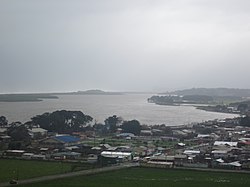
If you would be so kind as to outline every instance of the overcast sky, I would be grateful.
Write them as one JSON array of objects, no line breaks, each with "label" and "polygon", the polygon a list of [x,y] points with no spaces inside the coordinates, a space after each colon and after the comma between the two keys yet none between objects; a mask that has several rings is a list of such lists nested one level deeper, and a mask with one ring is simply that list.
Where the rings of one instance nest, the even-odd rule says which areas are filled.
[{"label": "overcast sky", "polygon": [[78,0],[0,0],[0,93],[25,92],[39,92],[72,91],[91,89],[100,89],[114,91],[166,91],[178,89],[197,87],[221,87],[250,88],[250,0]]}]

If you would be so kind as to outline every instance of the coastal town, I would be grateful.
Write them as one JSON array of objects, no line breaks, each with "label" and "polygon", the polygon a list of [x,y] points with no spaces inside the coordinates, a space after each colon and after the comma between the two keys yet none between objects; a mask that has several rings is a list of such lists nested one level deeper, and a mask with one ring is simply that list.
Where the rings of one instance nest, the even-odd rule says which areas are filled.
[{"label": "coastal town", "polygon": [[[88,126],[82,131],[67,131],[71,133],[61,133],[64,131],[52,131],[30,123],[22,124],[8,124],[5,117],[1,116],[0,141],[0,159],[44,160],[58,162],[87,163],[92,164],[97,167],[102,167],[124,163],[132,162],[144,167],[175,168],[201,168],[237,170],[250,170],[250,127],[248,114],[237,118],[212,120],[199,123],[194,123],[186,125],[174,126],[158,125],[152,126],[140,125],[139,129],[129,128],[129,124],[136,126],[136,120],[123,122],[119,121],[117,116],[111,116],[106,120],[104,125],[96,124],[92,127]],[[27,133],[26,137],[17,137],[19,133],[23,134]],[[111,125],[116,119],[115,128]],[[109,127],[105,129],[105,124]],[[11,128],[15,130],[10,131]]]}]

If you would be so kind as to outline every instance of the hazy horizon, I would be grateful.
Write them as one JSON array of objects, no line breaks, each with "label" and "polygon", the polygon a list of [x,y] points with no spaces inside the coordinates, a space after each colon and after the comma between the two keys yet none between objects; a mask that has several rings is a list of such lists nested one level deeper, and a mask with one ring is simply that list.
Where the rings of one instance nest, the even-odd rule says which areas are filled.
[{"label": "hazy horizon", "polygon": [[0,63],[1,67],[0,80],[0,93],[36,93],[67,92],[83,90],[98,89],[106,91],[133,92],[162,92],[193,88],[242,88],[249,89],[248,77],[250,66],[250,1],[244,0],[174,0],[129,0],[125,1],[117,0],[75,0],[71,1],[63,0],[42,0],[38,1],[28,0],[0,0]]},{"label": "hazy horizon", "polygon": [[249,88],[234,88],[218,87],[214,88],[196,87],[189,88],[177,89],[170,90],[166,90],[158,91],[157,90],[153,91],[143,91],[129,90],[131,91],[125,90],[105,90],[96,88],[83,90],[73,90],[57,91],[39,92],[12,92],[0,93],[0,95],[9,94],[46,94],[69,93],[83,92],[88,91],[102,91],[106,92],[123,93],[128,93],[134,94],[132,93],[138,94],[142,93],[143,94],[158,94],[170,92],[182,91],[186,90],[197,89],[231,89],[250,90]]}]

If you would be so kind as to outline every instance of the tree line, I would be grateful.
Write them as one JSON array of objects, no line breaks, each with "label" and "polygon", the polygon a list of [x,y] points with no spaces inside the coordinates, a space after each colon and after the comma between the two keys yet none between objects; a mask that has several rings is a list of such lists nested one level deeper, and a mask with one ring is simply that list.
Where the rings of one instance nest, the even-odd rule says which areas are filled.
[{"label": "tree line", "polygon": [[71,111],[61,110],[59,111],[55,111],[51,113],[47,112],[43,114],[32,117],[31,120],[25,123],[18,122],[8,123],[6,116],[0,116],[0,127],[7,127],[7,134],[15,141],[24,141],[29,142],[31,138],[29,130],[33,128],[38,127],[48,130],[48,132],[64,134],[71,134],[74,132],[79,132],[94,131],[99,134],[104,135],[112,134],[118,131],[126,133],[132,133],[139,136],[141,130],[141,126],[139,121],[135,120],[126,121],[119,117],[115,115],[109,117],[105,119],[104,124],[102,123],[93,122],[93,118],[90,116],[85,114],[80,111]]}]

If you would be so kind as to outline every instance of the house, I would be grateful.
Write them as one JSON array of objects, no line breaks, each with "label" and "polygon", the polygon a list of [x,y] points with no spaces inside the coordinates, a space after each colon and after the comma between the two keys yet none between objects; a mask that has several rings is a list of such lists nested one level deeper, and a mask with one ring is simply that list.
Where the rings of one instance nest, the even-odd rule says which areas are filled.
[{"label": "house", "polygon": [[33,129],[29,129],[29,134],[32,136],[30,137],[36,139],[39,138],[46,137],[48,133],[48,131],[42,128],[31,128]]},{"label": "house", "polygon": [[228,156],[228,152],[230,151],[223,149],[225,150],[214,150],[211,152],[215,159],[216,158],[226,158]]},{"label": "house", "polygon": [[101,151],[101,156],[108,157],[114,157],[124,160],[132,160],[132,153],[120,152],[103,151],[102,153]]},{"label": "house", "polygon": [[157,155],[159,154],[152,156],[147,159],[144,163],[141,163],[141,166],[148,167],[165,168],[172,168],[174,164],[174,156],[169,156],[162,154]]},{"label": "house", "polygon": [[140,147],[135,147],[134,150],[135,155],[142,156],[146,156],[147,154],[147,152],[148,148],[144,146],[138,146]]},{"label": "house", "polygon": [[24,159],[31,159],[32,157],[33,155],[34,157],[34,153],[24,153],[24,155],[23,153],[21,157]]},{"label": "house", "polygon": [[209,134],[198,134],[197,137],[199,139],[210,139],[211,135]]},{"label": "house", "polygon": [[99,161],[101,165],[105,165],[114,164],[126,161],[131,161],[133,158],[131,153],[119,152],[103,151],[99,157],[98,160]]},{"label": "house", "polygon": [[180,142],[176,144],[176,147],[179,148],[184,148],[186,144],[185,144],[181,142]]},{"label": "house", "polygon": [[214,144],[214,146],[219,146],[223,145],[224,146],[237,147],[238,143],[239,142],[235,142],[221,141],[215,141]]},{"label": "house", "polygon": [[70,159],[71,160],[79,159],[81,155],[81,153],[73,152],[57,152],[59,153],[55,153],[51,155],[51,158],[58,160]]},{"label": "house", "polygon": [[245,169],[250,169],[250,159],[249,158],[243,161],[242,162],[242,168]]},{"label": "house", "polygon": [[141,130],[140,135],[143,136],[152,136],[153,134],[151,130]]},{"label": "house", "polygon": [[190,163],[193,163],[195,159],[196,159],[199,154],[200,156],[201,151],[197,150],[186,150],[182,153],[185,155],[187,155],[188,158],[187,158]]},{"label": "house", "polygon": [[83,144],[82,143],[78,145],[75,145],[80,148],[78,149],[73,149],[70,151],[78,152],[82,154],[83,155],[87,156],[89,154],[93,154],[94,151],[95,153],[95,149],[93,152],[92,147],[91,145]]},{"label": "house", "polygon": [[163,130],[157,129],[152,129],[152,132],[154,136],[160,136],[164,134]]},{"label": "house", "polygon": [[50,137],[45,139],[41,141],[40,140],[40,145],[41,147],[54,148],[63,148],[71,146],[78,145],[80,142],[80,138],[78,137],[67,135],[58,135],[56,136]]},{"label": "house", "polygon": [[149,159],[150,161],[163,162],[174,162],[175,158],[174,156],[171,156],[163,154],[158,154],[160,155],[155,155],[150,157]]},{"label": "house", "polygon": [[108,144],[100,144],[99,147],[100,147],[104,150],[109,150],[107,149],[113,148]]},{"label": "house", "polygon": [[197,150],[185,150],[183,153],[183,154],[188,155],[198,155],[202,152],[201,151]]},{"label": "house", "polygon": [[184,132],[181,130],[173,130],[173,136],[178,137],[185,137],[189,134],[185,132]]},{"label": "house", "polygon": [[8,149],[9,144],[11,141],[11,137],[6,135],[0,135],[0,150],[3,150]]},{"label": "house", "polygon": [[66,147],[64,148],[68,151],[78,151],[79,150],[79,146],[68,146],[70,147]]},{"label": "house", "polygon": [[161,168],[173,168],[173,162],[161,162],[153,161],[149,161],[145,163],[140,163],[140,166],[146,167]]},{"label": "house", "polygon": [[132,148],[129,146],[124,146],[126,145],[122,146],[118,146],[116,150],[120,152],[132,152]]},{"label": "house", "polygon": [[164,136],[159,138],[163,141],[179,141],[179,139],[175,137],[172,137]]},{"label": "house", "polygon": [[7,135],[3,135],[1,136],[0,137],[0,142],[9,143],[11,141],[11,137]]},{"label": "house", "polygon": [[6,135],[7,129],[6,127],[0,127],[0,135]]},{"label": "house", "polygon": [[4,156],[11,157],[20,157],[26,152],[23,150],[7,150],[4,152]]},{"label": "house", "polygon": [[239,141],[239,145],[240,147],[244,146],[245,147],[250,148],[250,138],[240,138]]},{"label": "house", "polygon": [[117,134],[116,137],[119,138],[130,139],[135,138],[135,135],[132,133],[120,133],[122,134]]},{"label": "house", "polygon": [[87,158],[87,162],[90,163],[94,163],[98,162],[98,156],[94,154],[89,154]]},{"label": "house", "polygon": [[184,163],[187,163],[187,155],[178,154],[174,156],[174,164],[177,166],[183,166]]},{"label": "house", "polygon": [[227,163],[223,160],[222,159],[218,159],[213,163],[213,167],[215,168],[226,169],[231,169],[240,170],[242,166],[239,161],[236,161]]},{"label": "house", "polygon": [[150,157],[146,157],[144,158],[144,162],[139,164],[142,166],[145,167],[165,168],[172,168],[174,164],[174,156],[168,156],[164,154],[162,154],[158,153]]}]

